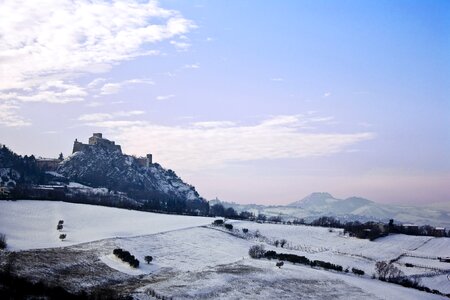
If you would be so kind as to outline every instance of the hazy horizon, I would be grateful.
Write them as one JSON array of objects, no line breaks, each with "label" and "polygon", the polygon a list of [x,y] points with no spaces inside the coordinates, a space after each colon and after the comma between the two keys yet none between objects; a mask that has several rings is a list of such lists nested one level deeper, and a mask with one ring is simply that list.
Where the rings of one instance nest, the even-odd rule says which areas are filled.
[{"label": "hazy horizon", "polygon": [[380,203],[425,205],[450,202],[450,39],[450,3],[446,1],[354,1],[338,2],[316,1],[180,1],[70,1],[18,2],[6,0],[0,4],[0,142],[19,154],[55,157],[61,152],[70,156],[74,139],[84,142],[95,132],[102,132],[106,138],[117,142],[126,154],[141,155],[152,153],[155,161],[174,171],[206,198],[241,203],[284,205],[301,199],[312,192],[327,192],[338,198],[358,196]]}]

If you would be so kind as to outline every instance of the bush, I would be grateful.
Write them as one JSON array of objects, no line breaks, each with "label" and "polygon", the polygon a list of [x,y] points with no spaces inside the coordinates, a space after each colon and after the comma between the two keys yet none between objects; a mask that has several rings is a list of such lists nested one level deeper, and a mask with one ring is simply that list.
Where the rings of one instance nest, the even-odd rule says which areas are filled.
[{"label": "bush", "polygon": [[222,219],[216,219],[215,221],[214,219],[213,225],[218,226],[222,226],[224,222]]},{"label": "bush", "polygon": [[66,234],[60,234],[59,239],[61,239],[62,242],[64,239],[66,239],[67,235],[66,237]]},{"label": "bush", "polygon": [[136,259],[134,255],[131,255],[131,253],[125,250],[118,248],[117,248],[113,250],[113,254],[115,255],[123,261],[128,263],[131,267],[138,268],[139,266],[139,260]]},{"label": "bush", "polygon": [[63,229],[63,225],[62,224],[58,224],[57,226],[57,230],[62,230]]},{"label": "bush", "polygon": [[352,272],[357,275],[364,275],[365,273],[364,271],[356,268],[352,268]]},{"label": "bush", "polygon": [[0,233],[0,249],[5,249],[7,246],[6,238],[5,234]]},{"label": "bush", "polygon": [[286,239],[282,239],[281,241],[280,239],[280,247],[282,248],[286,245],[287,241]]},{"label": "bush", "polygon": [[233,229],[233,225],[231,224],[225,224],[224,227],[229,230],[232,230]]},{"label": "bush", "polygon": [[268,250],[270,251],[266,251],[264,254],[264,257],[270,259],[274,259],[278,258],[278,256],[276,252],[272,250]]},{"label": "bush", "polygon": [[341,272],[343,271],[343,267],[339,265],[336,265],[328,262],[317,260],[315,260],[310,263],[311,266],[317,266],[321,267],[325,269],[330,269],[335,270]]},{"label": "bush", "polygon": [[280,261],[282,262],[277,262],[276,265],[277,267],[281,268],[282,265],[283,267],[284,263],[285,262]]},{"label": "bush", "polygon": [[244,228],[242,229],[243,233],[247,234],[249,230],[246,228]]},{"label": "bush", "polygon": [[263,257],[265,253],[265,250],[263,245],[254,245],[250,247],[249,252],[249,256],[256,259],[259,259]]}]

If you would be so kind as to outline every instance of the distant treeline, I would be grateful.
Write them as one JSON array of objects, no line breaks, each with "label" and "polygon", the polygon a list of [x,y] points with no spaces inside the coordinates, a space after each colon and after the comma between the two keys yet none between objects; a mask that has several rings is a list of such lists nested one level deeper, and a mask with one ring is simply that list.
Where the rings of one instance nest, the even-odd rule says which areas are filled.
[{"label": "distant treeline", "polygon": [[403,225],[395,224],[393,218],[388,223],[368,221],[364,223],[356,221],[343,222],[336,218],[328,216],[320,217],[309,223],[305,222],[303,219],[299,219],[285,222],[279,217],[262,218],[258,216],[257,220],[263,219],[267,222],[274,223],[280,223],[290,225],[306,225],[323,227],[344,229],[344,232],[350,235],[358,238],[374,240],[392,233],[420,236],[425,236],[446,237],[450,234],[444,230],[428,225],[419,226],[415,225]]}]

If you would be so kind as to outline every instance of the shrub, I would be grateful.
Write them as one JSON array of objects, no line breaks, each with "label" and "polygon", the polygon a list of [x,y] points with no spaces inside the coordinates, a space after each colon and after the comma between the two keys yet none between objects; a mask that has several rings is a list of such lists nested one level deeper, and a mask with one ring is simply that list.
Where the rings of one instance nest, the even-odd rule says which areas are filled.
[{"label": "shrub", "polygon": [[339,265],[337,265],[327,262],[318,260],[315,260],[309,265],[313,266],[317,266],[321,267],[325,269],[330,269],[335,270],[341,272],[343,271],[343,267]]},{"label": "shrub", "polygon": [[258,259],[263,257],[265,253],[265,250],[263,245],[254,245],[250,247],[249,252],[249,256],[253,258]]},{"label": "shrub", "polygon": [[150,265],[150,263],[153,259],[153,257],[151,256],[145,256],[145,258],[144,258],[148,265],[149,263]]},{"label": "shrub", "polygon": [[410,263],[406,263],[405,266],[408,267],[414,267],[414,265]]},{"label": "shrub", "polygon": [[124,251],[120,248],[117,248],[113,250],[113,254],[117,256],[120,256],[118,255]]},{"label": "shrub", "polygon": [[224,222],[222,219],[216,219],[215,221],[214,219],[213,225],[218,226],[222,226]]},{"label": "shrub", "polygon": [[134,255],[131,255],[131,253],[125,250],[118,248],[117,248],[113,250],[113,254],[115,255],[123,261],[128,263],[131,267],[138,268],[139,266],[139,260],[136,259]]},{"label": "shrub", "polygon": [[352,272],[357,275],[364,275],[365,273],[364,271],[356,268],[352,268]]},{"label": "shrub", "polygon": [[274,259],[278,257],[277,253],[275,251],[271,250],[268,251],[267,250],[264,254],[264,257],[270,259]]},{"label": "shrub", "polygon": [[64,224],[64,220],[59,220],[58,225],[63,225]]},{"label": "shrub", "polygon": [[62,230],[63,229],[63,225],[62,224],[58,224],[57,226],[57,230]]},{"label": "shrub", "polygon": [[5,249],[7,246],[6,238],[5,234],[0,233],[0,249]]},{"label": "shrub", "polygon": [[283,261],[279,261],[281,262],[277,262],[276,265],[277,267],[281,268],[282,265],[283,267],[284,263]]},{"label": "shrub", "polygon": [[285,245],[286,245],[287,241],[286,239],[282,239],[281,241],[280,239],[280,245],[282,249]]},{"label": "shrub", "polygon": [[65,238],[66,240],[66,234],[60,234],[59,239],[61,239],[62,242]]},{"label": "shrub", "polygon": [[224,225],[226,229],[231,230],[233,229],[233,225],[231,224],[226,224]]},{"label": "shrub", "polygon": [[247,228],[244,228],[242,229],[243,233],[246,233],[244,234],[248,233],[249,230]]}]

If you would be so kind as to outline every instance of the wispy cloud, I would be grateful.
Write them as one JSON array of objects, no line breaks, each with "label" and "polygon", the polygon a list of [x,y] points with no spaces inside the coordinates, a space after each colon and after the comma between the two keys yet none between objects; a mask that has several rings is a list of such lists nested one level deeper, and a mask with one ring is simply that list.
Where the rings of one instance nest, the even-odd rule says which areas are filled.
[{"label": "wispy cloud", "polygon": [[156,100],[161,100],[159,101],[166,100],[176,97],[175,96],[174,94],[170,94],[168,95],[161,95],[156,97]]},{"label": "wispy cloud", "polygon": [[101,122],[107,120],[111,120],[120,117],[129,117],[134,116],[141,115],[145,113],[146,112],[138,110],[135,110],[131,111],[121,111],[110,113],[98,113],[84,114],[80,116],[79,116],[78,120],[80,121],[89,122]]},{"label": "wispy cloud", "polygon": [[184,65],[184,68],[187,69],[199,69],[200,67],[201,66],[197,63],[193,64],[188,64]]},{"label": "wispy cloud", "polygon": [[118,93],[124,86],[132,84],[144,84],[153,85],[154,83],[152,80],[148,79],[141,79],[137,78],[139,79],[132,79],[119,82],[109,83],[104,84],[101,88],[100,90],[100,94],[103,95],[108,95]]},{"label": "wispy cloud", "polygon": [[87,88],[94,88],[98,87],[101,83],[105,82],[107,80],[104,78],[97,78],[93,80],[87,85]]},{"label": "wispy cloud", "polygon": [[324,98],[328,97],[332,95],[331,92],[325,92],[323,95]]},{"label": "wispy cloud", "polygon": [[266,159],[297,158],[328,155],[345,151],[350,147],[362,141],[374,138],[374,134],[370,132],[344,133],[306,133],[302,129],[308,127],[311,123],[326,122],[326,120],[313,120],[301,115],[287,115],[283,116],[275,116],[253,125],[243,125],[228,121],[199,122],[187,124],[183,126],[164,126],[142,121],[109,120],[97,122],[91,122],[90,125],[99,128],[108,128],[117,140],[121,142],[127,152],[140,155],[148,152],[150,147],[159,161],[166,165],[186,170],[197,170],[207,168],[216,168],[231,162],[235,162]]},{"label": "wispy cloud", "polygon": [[185,51],[190,48],[191,44],[187,42],[181,41],[177,41],[173,40],[169,43],[174,46],[179,51]]},{"label": "wispy cloud", "polygon": [[19,107],[15,105],[4,103],[0,103],[0,125],[6,126],[9,127],[17,127],[28,126],[32,124],[28,121],[24,119],[17,114],[17,109],[18,111]]},{"label": "wispy cloud", "polygon": [[[179,12],[161,8],[157,1],[144,2],[135,0],[91,1],[50,0],[45,2],[5,0],[0,2],[0,101],[19,104],[25,102],[70,103],[84,100],[88,93],[86,89],[98,87],[104,80],[100,78],[93,81],[84,87],[75,83],[74,79],[87,74],[107,72],[115,64],[141,56],[155,55],[159,52],[148,48],[152,44],[184,35],[195,27],[193,22],[184,18]],[[104,87],[106,93],[121,89],[116,85]]]},{"label": "wispy cloud", "polygon": [[280,77],[277,77],[269,79],[272,81],[279,82],[285,81],[284,80],[284,79]]}]

